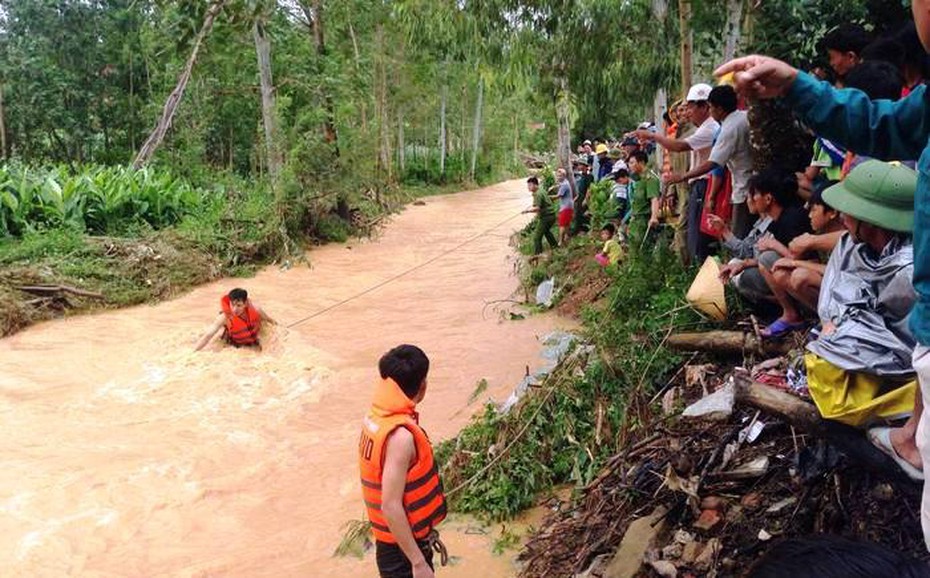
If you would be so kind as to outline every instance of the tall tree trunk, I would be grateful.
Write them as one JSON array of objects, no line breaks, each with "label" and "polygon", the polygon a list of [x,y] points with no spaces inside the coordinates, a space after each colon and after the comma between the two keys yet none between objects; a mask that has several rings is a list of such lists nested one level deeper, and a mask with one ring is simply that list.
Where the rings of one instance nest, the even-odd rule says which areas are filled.
[{"label": "tall tree trunk", "polygon": [[331,93],[324,80],[324,69],[327,52],[324,37],[323,9],[321,0],[312,0],[310,5],[305,1],[301,2],[301,7],[307,19],[311,24],[316,54],[316,73],[320,81],[320,88],[323,100],[325,115],[322,130],[325,141],[334,146],[334,154],[338,157],[339,153],[335,123],[335,106]]},{"label": "tall tree trunk", "polygon": [[571,162],[570,93],[567,78],[563,75],[558,78],[559,87],[559,91],[556,97],[557,129],[558,142],[557,147],[557,153],[560,167],[566,171],[573,196],[576,194]]},{"label": "tall tree trunk", "polygon": [[134,72],[132,50],[130,45],[129,52],[129,68],[128,72],[129,76],[129,97],[128,101],[129,107],[129,134],[131,150],[136,150],[135,123],[135,107]]},{"label": "tall tree trunk", "polygon": [[484,80],[479,75],[478,89],[475,115],[473,125],[472,151],[470,169],[470,177],[471,181],[475,181],[476,175],[476,168],[481,136],[482,122],[482,113],[484,90]]},{"label": "tall tree trunk", "polygon": [[190,79],[192,72],[201,44],[212,28],[215,19],[226,4],[227,0],[217,0],[207,10],[202,26],[194,40],[193,47],[175,88],[168,97],[165,103],[162,114],[154,129],[139,151],[133,164],[134,168],[140,168],[149,162],[154,154],[161,144],[172,122],[173,117],[179,105],[187,84]]},{"label": "tall tree trunk", "polygon": [[277,182],[282,163],[279,151],[279,141],[277,128],[276,115],[275,97],[271,65],[271,45],[265,29],[265,23],[262,17],[256,17],[253,23],[253,34],[259,71],[263,122],[268,171],[274,187],[277,188]]},{"label": "tall tree trunk", "polygon": [[440,166],[440,176],[443,180],[445,176],[445,167],[447,150],[446,125],[447,96],[448,90],[448,86],[444,79],[441,91],[440,127],[439,134]]},{"label": "tall tree trunk", "polygon": [[387,181],[392,181],[392,157],[390,149],[390,118],[387,101],[386,60],[384,56],[384,35],[383,26],[379,24],[376,30],[377,57],[376,62],[376,117],[378,126],[379,142],[378,169],[386,173]]},{"label": "tall tree trunk", "polygon": [[679,0],[679,6],[681,58],[681,79],[682,83],[681,92],[685,93],[692,84],[692,77],[693,33],[691,28],[692,10],[692,5],[691,0]]},{"label": "tall tree trunk", "polygon": [[461,123],[459,137],[459,146],[462,170],[464,170],[466,159],[466,145],[467,109],[468,96],[467,89],[467,82],[463,82],[462,87],[462,96],[461,100],[462,104]]},{"label": "tall tree trunk", "polygon": [[725,45],[724,49],[723,62],[727,62],[731,60],[735,57],[741,37],[741,27],[743,15],[743,0],[727,0],[727,18],[725,34]]},{"label": "tall tree trunk", "polygon": [[405,172],[406,156],[405,146],[404,123],[403,109],[399,109],[397,113],[398,121],[398,157],[400,178],[402,179]]},{"label": "tall tree trunk", "polygon": [[3,101],[3,95],[4,85],[0,83],[0,158],[5,159],[7,158],[7,144],[5,120],[5,111]]},{"label": "tall tree trunk", "polygon": [[[354,60],[357,76],[360,76],[361,70],[361,61],[359,48],[357,38],[353,27],[351,21],[348,24],[348,29],[352,43],[354,56]],[[362,131],[367,134],[368,129],[367,114],[367,108],[365,99],[360,99],[360,112],[362,124]]]},{"label": "tall tree trunk", "polygon": [[512,117],[512,121],[514,134],[513,147],[513,158],[514,166],[517,166],[519,162],[519,136],[518,119],[516,113]]}]

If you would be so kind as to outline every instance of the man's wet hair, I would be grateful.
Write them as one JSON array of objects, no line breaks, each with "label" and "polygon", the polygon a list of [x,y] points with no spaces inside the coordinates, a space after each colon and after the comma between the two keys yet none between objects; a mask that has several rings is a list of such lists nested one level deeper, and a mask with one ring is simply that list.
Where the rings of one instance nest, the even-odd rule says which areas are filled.
[{"label": "man's wet hair", "polygon": [[860,25],[847,23],[838,26],[825,34],[818,44],[819,48],[824,51],[829,50],[834,50],[842,53],[851,52],[857,55],[861,55],[862,51],[872,42],[872,35]]},{"label": "man's wet hair", "polygon": [[429,370],[429,360],[425,353],[417,346],[407,344],[403,344],[392,349],[383,355],[379,361],[379,371],[382,379],[392,379],[396,382],[407,397],[411,399],[415,398]]},{"label": "man's wet hair", "polygon": [[228,293],[228,297],[230,301],[238,301],[245,302],[248,298],[248,294],[246,290],[241,288],[234,288]]},{"label": "man's wet hair", "polygon": [[930,568],[924,563],[907,557],[895,551],[875,543],[855,541],[837,536],[823,535],[786,540],[770,548],[762,558],[754,564],[746,578],[930,578]]},{"label": "man's wet hair", "polygon": [[797,193],[798,189],[797,175],[793,171],[777,166],[773,166],[762,170],[753,176],[749,182],[749,187],[752,194],[759,194],[770,193],[780,206],[785,207],[800,204],[800,198]]},{"label": "man's wet hair", "polygon": [[871,60],[861,62],[849,71],[845,77],[845,88],[855,88],[861,90],[873,100],[896,100],[900,98],[904,83],[904,79],[899,69],[890,63],[882,60]]},{"label": "man's wet hair", "polygon": [[733,87],[726,85],[720,85],[712,89],[708,97],[708,101],[710,104],[723,109],[728,113],[735,111],[738,105],[737,95]]},{"label": "man's wet hair", "polygon": [[601,231],[607,231],[612,237],[616,232],[616,227],[611,223],[606,223],[601,229]]},{"label": "man's wet hair", "polygon": [[527,179],[527,184],[534,184],[538,185],[539,181],[537,177],[536,176],[532,176]]},{"label": "man's wet hair", "polygon": [[630,153],[630,159],[635,158],[639,162],[643,164],[648,163],[648,155],[645,151],[640,149]]}]

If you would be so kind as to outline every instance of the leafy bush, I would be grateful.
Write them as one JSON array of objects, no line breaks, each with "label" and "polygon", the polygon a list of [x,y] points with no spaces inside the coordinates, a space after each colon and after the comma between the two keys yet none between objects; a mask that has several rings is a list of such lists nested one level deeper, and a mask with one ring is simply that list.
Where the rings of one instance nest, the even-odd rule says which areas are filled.
[{"label": "leafy bush", "polygon": [[137,170],[122,166],[107,167],[90,165],[82,167],[76,172],[64,166],[37,168],[12,163],[0,167],[0,236],[20,236],[30,231],[60,228],[69,228],[94,234],[111,234],[123,232],[140,225],[158,229],[172,225],[201,206],[210,193],[196,188],[166,172],[147,168]]}]

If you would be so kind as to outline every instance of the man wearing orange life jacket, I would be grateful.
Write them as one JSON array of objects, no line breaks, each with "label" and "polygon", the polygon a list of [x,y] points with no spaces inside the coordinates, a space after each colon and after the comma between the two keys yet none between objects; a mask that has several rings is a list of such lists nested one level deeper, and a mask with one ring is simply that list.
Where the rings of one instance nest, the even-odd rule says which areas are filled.
[{"label": "man wearing orange life jacket", "polygon": [[418,415],[415,409],[426,393],[429,361],[422,349],[412,345],[400,345],[387,352],[379,361],[381,381],[377,386],[371,408],[364,420],[359,443],[359,459],[363,497],[376,541],[376,558],[380,576],[384,578],[433,578],[433,548],[445,553],[434,527],[446,517],[446,503],[429,439],[418,423]]},{"label": "man wearing orange life jacket", "polygon": [[260,350],[259,334],[263,320],[273,324],[277,323],[258,306],[249,300],[247,291],[237,287],[221,298],[221,311],[210,328],[201,338],[195,346],[195,351],[199,351],[209,343],[220,330],[224,330],[224,341],[236,347],[254,347]]}]

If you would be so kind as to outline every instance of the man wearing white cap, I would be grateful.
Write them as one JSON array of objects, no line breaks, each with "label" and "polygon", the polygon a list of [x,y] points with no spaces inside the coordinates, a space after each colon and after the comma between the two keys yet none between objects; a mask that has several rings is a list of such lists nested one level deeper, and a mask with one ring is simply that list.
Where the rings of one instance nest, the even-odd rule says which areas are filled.
[{"label": "man wearing white cap", "polygon": [[[687,94],[685,110],[692,124],[698,127],[696,131],[684,139],[676,139],[646,130],[636,130],[635,134],[639,139],[654,141],[673,153],[691,151],[690,168],[695,168],[708,161],[719,124],[711,115],[708,100],[712,87],[704,82],[691,87]],[[700,231],[700,222],[705,194],[708,183],[708,175],[704,174],[689,180],[689,193],[684,225],[687,229],[687,249],[695,263],[701,263],[710,254],[709,245],[714,239]]]}]

